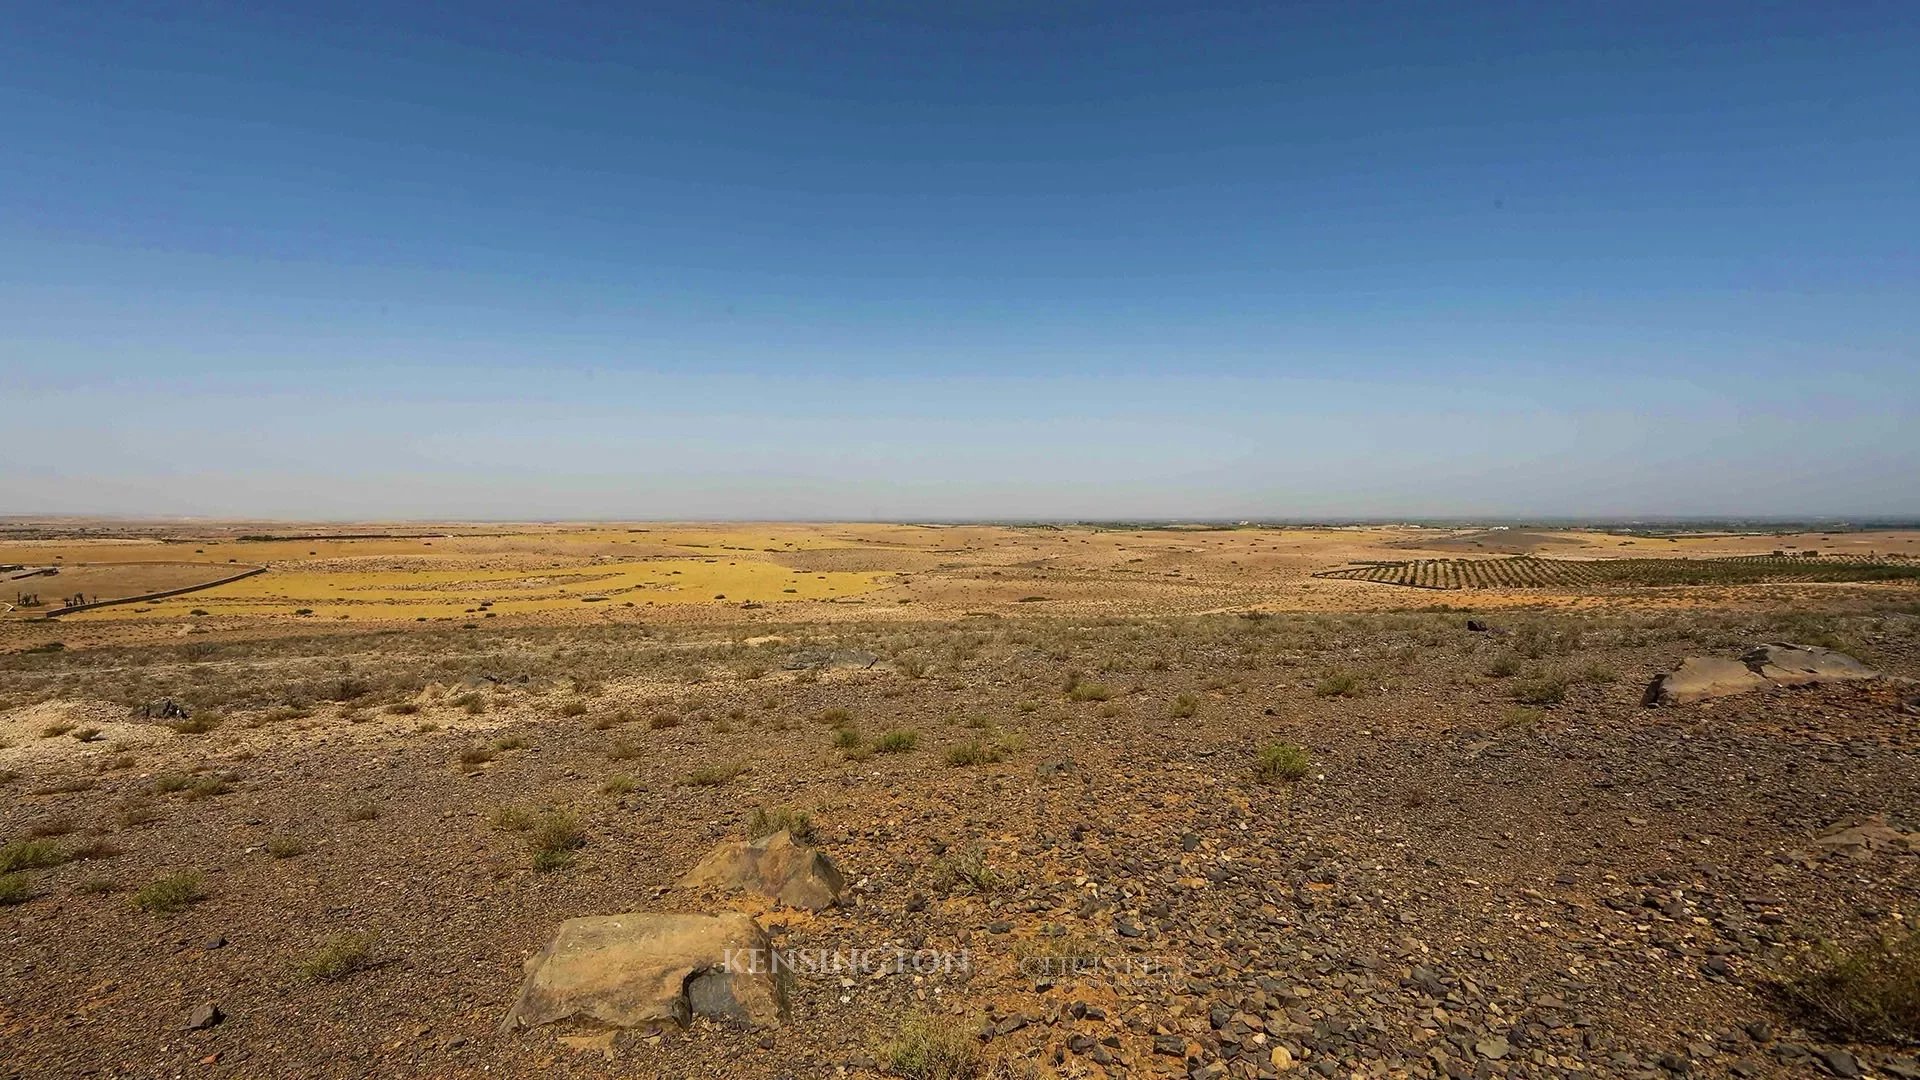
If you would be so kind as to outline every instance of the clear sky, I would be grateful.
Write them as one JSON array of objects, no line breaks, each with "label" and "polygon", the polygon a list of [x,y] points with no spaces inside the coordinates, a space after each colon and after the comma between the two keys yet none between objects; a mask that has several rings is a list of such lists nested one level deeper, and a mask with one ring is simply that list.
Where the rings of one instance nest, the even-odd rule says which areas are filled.
[{"label": "clear sky", "polygon": [[1090,3],[11,4],[0,37],[0,511],[303,517],[800,518],[1737,514],[1920,515],[1920,4],[1894,3]]}]

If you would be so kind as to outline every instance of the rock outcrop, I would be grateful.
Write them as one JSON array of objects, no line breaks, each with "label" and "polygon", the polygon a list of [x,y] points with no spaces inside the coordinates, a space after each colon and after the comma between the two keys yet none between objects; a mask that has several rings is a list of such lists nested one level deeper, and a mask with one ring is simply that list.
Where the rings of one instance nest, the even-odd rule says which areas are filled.
[{"label": "rock outcrop", "polygon": [[1845,856],[1858,861],[1863,861],[1882,851],[1909,852],[1920,849],[1920,833],[1907,833],[1893,826],[1882,816],[1874,816],[1849,826],[1831,829],[1814,840],[1814,846],[1821,852]]},{"label": "rock outcrop", "polygon": [[1737,660],[1709,657],[1686,657],[1674,671],[1657,676],[1648,686],[1642,702],[1648,706],[1675,705],[1748,692],[1770,686],[1797,686],[1881,678],[1881,674],[1847,654],[1821,647],[1774,643],[1755,647]]},{"label": "rock outcrop", "polygon": [[1742,661],[1763,678],[1780,685],[1801,685],[1878,678],[1880,674],[1853,657],[1829,648],[1773,643],[1757,647],[1743,656]]},{"label": "rock outcrop", "polygon": [[829,858],[817,849],[797,842],[784,830],[753,841],[721,843],[680,880],[681,885],[745,890],[771,897],[788,906],[813,911],[823,910],[838,903],[845,886],[844,878]]},{"label": "rock outcrop", "polygon": [[738,912],[715,915],[628,913],[566,920],[540,952],[528,960],[522,990],[502,1023],[503,1032],[566,1021],[603,1028],[626,1029],[672,1022],[683,1026],[695,1015],[756,1027],[778,1024],[786,1013],[785,991],[772,963],[768,936],[750,916]]},{"label": "rock outcrop", "polygon": [[1649,705],[1681,705],[1701,700],[1752,691],[1767,685],[1767,681],[1741,661],[1712,657],[1688,657],[1673,671],[1656,677],[1646,691],[1645,703]]}]

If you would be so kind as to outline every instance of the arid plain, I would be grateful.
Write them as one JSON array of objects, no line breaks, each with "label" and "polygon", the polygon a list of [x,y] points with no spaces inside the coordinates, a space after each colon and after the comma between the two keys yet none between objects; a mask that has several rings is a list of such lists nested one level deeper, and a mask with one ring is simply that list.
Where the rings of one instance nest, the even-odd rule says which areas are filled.
[{"label": "arid plain", "polygon": [[[1919,763],[1920,532],[1677,532],[1391,526],[1219,528],[858,524],[309,525],[63,522],[0,529],[0,1076],[1396,1076],[1919,1075],[1920,953],[1914,949]],[[774,947],[798,955],[935,955],[945,962],[793,972],[778,1023],[553,1024],[502,1030],[531,958],[567,919],[619,913],[751,913]],[[1643,689],[1687,657],[1731,659],[1772,641],[1841,651],[1882,675],[1647,707]],[[782,832],[830,858],[845,881],[830,905],[805,905],[686,877],[715,847]]]}]

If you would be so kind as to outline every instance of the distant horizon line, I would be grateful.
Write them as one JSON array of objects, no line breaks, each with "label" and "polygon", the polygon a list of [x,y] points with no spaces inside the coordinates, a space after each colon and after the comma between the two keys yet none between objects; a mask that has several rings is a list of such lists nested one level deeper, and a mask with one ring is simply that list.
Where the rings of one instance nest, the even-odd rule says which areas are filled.
[{"label": "distant horizon line", "polygon": [[1089,527],[1193,525],[1219,527],[1317,526],[1322,527],[1402,525],[1421,527],[1526,526],[1589,527],[1652,525],[1726,526],[1827,525],[1862,530],[1920,528],[1920,515],[1777,514],[1526,515],[1125,516],[1019,517],[966,516],[944,517],[760,517],[751,516],[571,517],[290,517],[67,512],[47,514],[0,514],[0,527],[105,522],[126,525],[198,524],[203,525],[281,524],[354,525],[650,525],[705,524],[972,526],[1078,526]]}]

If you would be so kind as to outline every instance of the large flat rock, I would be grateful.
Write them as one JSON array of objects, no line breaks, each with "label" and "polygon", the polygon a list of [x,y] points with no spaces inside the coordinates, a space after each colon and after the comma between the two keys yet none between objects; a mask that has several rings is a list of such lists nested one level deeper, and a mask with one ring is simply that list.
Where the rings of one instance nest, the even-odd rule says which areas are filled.
[{"label": "large flat rock", "polygon": [[528,960],[521,993],[502,1023],[503,1032],[565,1021],[614,1030],[670,1023],[684,1025],[695,1015],[756,1027],[777,1024],[786,1012],[784,989],[769,958],[770,940],[752,917],[738,912],[714,915],[629,913],[566,920],[540,952]]},{"label": "large flat rock", "polygon": [[1773,643],[1752,648],[1738,660],[1708,657],[1688,657],[1673,671],[1656,677],[1645,691],[1644,705],[1681,705],[1702,700],[1747,692],[1770,686],[1798,686],[1882,678],[1881,674],[1847,654],[1823,647]]},{"label": "large flat rock", "polygon": [[1762,677],[1779,685],[1800,685],[1879,678],[1880,673],[1847,654],[1825,647],[1772,643],[1757,647],[1742,657],[1743,662]]},{"label": "large flat rock", "polygon": [[790,907],[819,911],[838,903],[844,887],[844,878],[829,858],[817,849],[794,841],[789,832],[781,831],[750,842],[721,843],[679,881],[682,885],[744,890],[769,896]]},{"label": "large flat rock", "polygon": [[1656,677],[1646,691],[1645,703],[1649,705],[1681,705],[1712,698],[1748,692],[1767,685],[1767,681],[1739,660],[1708,657],[1688,657],[1673,671]]}]

